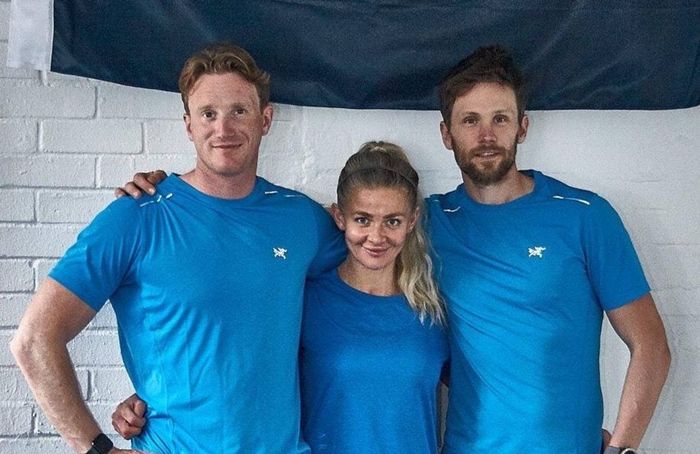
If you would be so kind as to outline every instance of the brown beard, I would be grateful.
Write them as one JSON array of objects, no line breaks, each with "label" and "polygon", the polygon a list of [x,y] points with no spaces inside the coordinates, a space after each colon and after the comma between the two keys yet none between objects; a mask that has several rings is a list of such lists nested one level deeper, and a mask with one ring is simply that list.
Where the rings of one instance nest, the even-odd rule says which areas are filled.
[{"label": "brown beard", "polygon": [[[456,146],[454,148],[456,161],[462,172],[477,186],[487,186],[495,184],[501,181],[515,164],[515,157],[517,153],[517,139],[511,149],[495,146],[481,146],[465,152]],[[478,167],[469,158],[469,157],[482,151],[488,151],[491,150],[498,151],[504,158],[496,164]]]}]

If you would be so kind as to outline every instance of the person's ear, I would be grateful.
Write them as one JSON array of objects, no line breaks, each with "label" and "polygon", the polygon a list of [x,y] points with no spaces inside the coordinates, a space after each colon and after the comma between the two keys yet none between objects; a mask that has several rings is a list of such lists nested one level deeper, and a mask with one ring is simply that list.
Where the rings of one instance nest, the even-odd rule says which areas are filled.
[{"label": "person's ear", "polygon": [[449,131],[449,126],[443,121],[441,121],[440,126],[440,130],[442,141],[444,145],[448,150],[452,150],[453,148],[452,139],[451,135]]},{"label": "person's ear", "polygon": [[420,207],[416,207],[413,214],[411,221],[410,219],[409,227],[408,231],[411,232],[415,227],[417,223],[420,219],[421,212]]},{"label": "person's ear", "polygon": [[273,115],[273,108],[272,104],[267,104],[262,110],[262,118],[263,122],[262,127],[262,135],[266,135],[269,131],[272,123]]},{"label": "person's ear", "polygon": [[193,139],[191,128],[191,117],[189,113],[185,113],[184,115],[183,113],[183,119],[185,124],[187,136],[191,142]]},{"label": "person's ear", "polygon": [[335,221],[336,225],[341,231],[345,231],[346,227],[345,220],[342,211],[336,203],[333,203],[330,208],[330,211],[334,221]]},{"label": "person's ear", "polygon": [[527,132],[529,125],[529,117],[525,114],[524,114],[522,120],[521,118],[517,137],[517,141],[519,144],[524,142],[525,138],[526,138]]}]

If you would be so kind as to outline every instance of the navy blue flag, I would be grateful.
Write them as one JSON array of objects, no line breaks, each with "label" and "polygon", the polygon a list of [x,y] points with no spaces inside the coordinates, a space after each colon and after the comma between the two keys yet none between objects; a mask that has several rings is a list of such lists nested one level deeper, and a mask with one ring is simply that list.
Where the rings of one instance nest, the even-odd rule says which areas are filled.
[{"label": "navy blue flag", "polygon": [[541,0],[509,1],[367,1],[260,0],[223,2],[147,0],[36,0],[28,2],[13,1],[8,65],[21,65],[141,87],[177,91],[177,76],[186,57],[212,41],[228,41],[248,49],[262,67],[272,74],[272,101],[291,104],[353,108],[437,109],[436,86],[447,69],[479,46],[500,43],[511,49],[529,80],[529,109],[671,109],[700,105],[700,2],[688,0],[588,1]]}]

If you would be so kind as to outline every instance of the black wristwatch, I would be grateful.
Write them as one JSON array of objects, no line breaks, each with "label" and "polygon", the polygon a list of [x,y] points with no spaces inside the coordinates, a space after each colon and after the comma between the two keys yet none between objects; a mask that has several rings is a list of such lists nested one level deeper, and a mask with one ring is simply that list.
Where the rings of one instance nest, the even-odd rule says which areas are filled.
[{"label": "black wristwatch", "polygon": [[625,447],[619,448],[621,447],[608,446],[603,452],[603,454],[636,454],[636,450],[632,449],[634,448]]},{"label": "black wristwatch", "polygon": [[92,446],[89,451],[86,452],[86,454],[107,454],[114,446],[111,440],[104,433],[100,433],[92,442]]}]

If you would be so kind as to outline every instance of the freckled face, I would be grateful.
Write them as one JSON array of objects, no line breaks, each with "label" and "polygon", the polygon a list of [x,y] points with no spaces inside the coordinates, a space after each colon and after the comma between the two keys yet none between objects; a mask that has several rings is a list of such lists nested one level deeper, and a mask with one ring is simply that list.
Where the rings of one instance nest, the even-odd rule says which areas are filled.
[{"label": "freckled face", "polygon": [[465,178],[480,186],[486,186],[500,182],[509,176],[516,174],[515,158],[518,144],[523,142],[527,133],[528,121],[526,116],[519,122],[516,97],[512,88],[496,83],[479,83],[470,90],[456,99],[453,108],[449,127],[443,122],[441,126],[442,139],[446,148],[453,150],[455,159]]},{"label": "freckled face", "polygon": [[230,177],[235,176],[254,178],[257,170],[258,153],[261,139],[269,130],[272,118],[272,107],[268,105],[261,109],[256,87],[237,73],[207,74],[200,77],[190,92],[188,101],[189,113],[185,115],[186,130],[197,151],[197,161],[196,170],[207,175]]},{"label": "freckled face", "polygon": [[398,188],[361,188],[354,191],[343,209],[334,206],[333,214],[336,224],[345,234],[345,239],[349,252],[348,260],[350,266],[371,270],[394,270],[396,259],[401,251],[408,235],[413,229],[418,218],[418,209],[411,207],[408,195],[405,190]]}]

